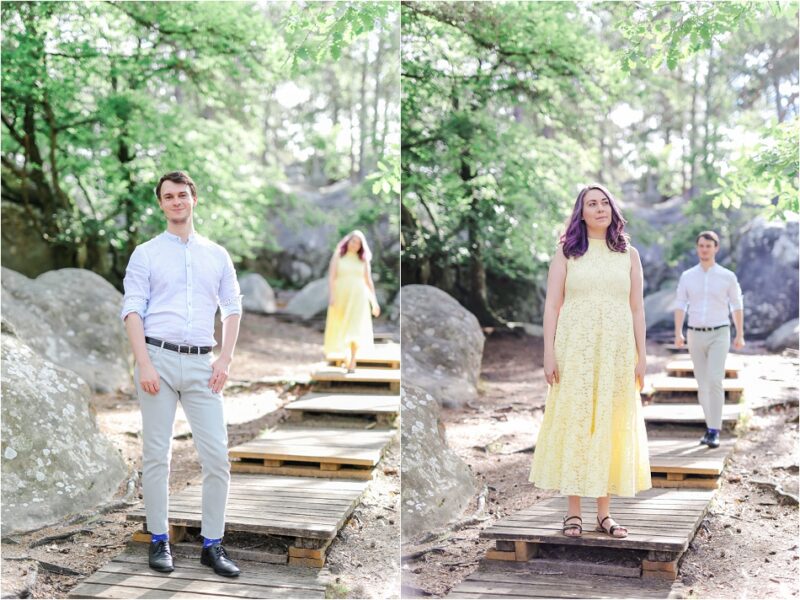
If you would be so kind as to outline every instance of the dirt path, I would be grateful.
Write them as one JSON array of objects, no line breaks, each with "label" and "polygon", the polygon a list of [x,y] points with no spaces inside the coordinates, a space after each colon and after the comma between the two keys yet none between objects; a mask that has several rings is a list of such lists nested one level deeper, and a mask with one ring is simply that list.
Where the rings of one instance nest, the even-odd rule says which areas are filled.
[{"label": "dirt path", "polygon": [[[126,507],[119,506],[105,513],[88,513],[63,523],[22,536],[13,536],[2,540],[2,596],[14,597],[27,588],[31,598],[64,598],[71,589],[122,551],[132,534],[142,525],[125,521]],[[327,565],[339,580],[331,591],[336,597],[383,598],[387,589],[398,589],[399,549],[399,445],[396,439],[387,453],[355,514],[330,547]],[[290,382],[305,379],[314,365],[321,360],[322,334],[317,330],[265,316],[245,315],[231,375],[231,379],[248,380],[270,377]],[[233,389],[225,393],[225,409],[231,447],[254,437],[265,428],[276,424],[286,416],[283,406],[308,390],[306,386],[277,383]],[[92,403],[100,429],[120,448],[133,474],[141,471],[141,419],[135,395],[122,393],[94,397]],[[175,492],[194,482],[199,482],[200,465],[182,412],[179,407],[174,433],[169,491]],[[134,500],[141,500],[141,481],[135,480]],[[127,482],[122,482],[116,498],[125,496]],[[43,543],[49,536],[62,538]]]},{"label": "dirt path", "polygon": [[[683,561],[675,592],[687,597],[743,598],[745,590],[753,597],[794,597],[798,595],[798,507],[782,503],[773,491],[752,483],[759,477],[783,483],[784,488],[797,494],[798,453],[797,358],[761,354],[743,356],[748,403],[759,405],[777,403],[775,407],[757,409],[740,427],[741,436],[709,513]],[[528,481],[534,443],[542,420],[547,385],[543,376],[541,338],[496,333],[486,340],[481,377],[481,395],[475,405],[441,411],[448,442],[486,485],[486,522],[451,533],[421,547],[403,547],[404,556],[423,551],[419,558],[403,561],[403,587],[420,595],[442,596],[476,569],[491,542],[478,539],[481,528],[555,494],[534,488]],[[648,375],[662,372],[670,356],[657,345],[648,346]],[[650,435],[684,434],[700,437],[701,429],[661,427]],[[477,497],[464,513],[470,515],[477,509]],[[587,502],[584,511],[588,515],[592,509]]]}]

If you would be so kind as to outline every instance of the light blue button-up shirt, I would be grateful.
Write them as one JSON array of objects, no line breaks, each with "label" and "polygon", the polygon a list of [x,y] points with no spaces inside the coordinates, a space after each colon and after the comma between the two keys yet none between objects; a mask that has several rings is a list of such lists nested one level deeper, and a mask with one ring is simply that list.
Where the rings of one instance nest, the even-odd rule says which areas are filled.
[{"label": "light blue button-up shirt", "polygon": [[136,247],[129,261],[123,283],[125,292],[121,316],[123,320],[132,312],[138,313],[143,320],[145,336],[157,338],[172,343],[199,346],[214,346],[214,317],[219,306],[222,320],[242,312],[240,290],[231,258],[223,247],[194,232],[184,244],[179,236],[165,232],[151,240]]},{"label": "light blue button-up shirt", "polygon": [[716,263],[705,272],[699,264],[683,272],[680,278],[675,301],[673,308],[682,310],[688,313],[688,325],[694,327],[717,327],[729,323],[729,315],[731,311],[743,309],[743,301],[742,292],[736,276],[733,272]]}]

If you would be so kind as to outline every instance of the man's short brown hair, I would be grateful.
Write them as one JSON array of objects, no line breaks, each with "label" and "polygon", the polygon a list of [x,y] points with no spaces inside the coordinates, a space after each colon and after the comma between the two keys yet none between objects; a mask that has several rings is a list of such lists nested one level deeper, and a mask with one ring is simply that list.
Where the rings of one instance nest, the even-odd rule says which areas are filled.
[{"label": "man's short brown hair", "polygon": [[714,242],[716,247],[719,247],[720,244],[718,235],[714,231],[706,230],[708,231],[703,231],[698,234],[696,240],[697,244],[701,238]]},{"label": "man's short brown hair", "polygon": [[173,171],[162,176],[159,181],[155,189],[156,198],[160,200],[160,193],[163,182],[168,180],[174,183],[187,184],[189,187],[193,198],[197,199],[196,185],[190,176],[185,171]]}]

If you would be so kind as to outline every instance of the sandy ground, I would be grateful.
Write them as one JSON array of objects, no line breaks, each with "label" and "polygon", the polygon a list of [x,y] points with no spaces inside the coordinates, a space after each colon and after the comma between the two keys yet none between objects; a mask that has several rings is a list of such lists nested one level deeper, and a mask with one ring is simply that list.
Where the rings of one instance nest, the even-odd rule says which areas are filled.
[{"label": "sandy ground", "polygon": [[[247,381],[269,378],[275,383],[233,387],[224,394],[230,446],[242,443],[285,418],[284,405],[307,391],[306,387],[292,382],[306,379],[311,368],[321,360],[322,335],[318,330],[264,316],[246,315],[230,376],[232,380]],[[64,598],[71,589],[122,551],[132,535],[141,525],[125,522],[126,506],[117,506],[106,512],[89,511],[52,527],[2,540],[2,596],[42,598]],[[332,597],[376,598],[399,597],[399,466],[399,434],[388,450],[354,515],[331,545],[327,565],[336,579],[329,592]],[[141,471],[141,420],[137,401],[132,394],[120,393],[93,397],[92,403],[100,429],[120,448],[133,475]],[[170,491],[175,493],[189,484],[199,482],[200,467],[185,418],[179,408],[174,430]],[[135,475],[134,499],[141,499],[141,483]],[[126,492],[127,482],[123,482],[115,499],[120,500]]]},{"label": "sandy ground", "polygon": [[[747,404],[759,407],[743,419],[737,430],[740,436],[710,510],[681,564],[680,577],[673,589],[677,597],[697,598],[798,597],[798,507],[781,500],[772,490],[754,483],[758,478],[780,482],[787,491],[798,493],[798,413],[797,402],[798,358],[765,354],[757,344],[751,344],[743,358]],[[480,530],[498,520],[552,496],[552,492],[535,489],[528,479],[534,444],[542,421],[546,390],[542,367],[542,346],[540,338],[495,333],[486,340],[482,369],[480,398],[470,406],[441,411],[449,445],[461,456],[486,487],[485,522],[445,533],[423,545],[403,546],[403,576],[404,596],[442,596],[475,570],[492,542],[479,539]],[[662,372],[671,355],[655,344],[648,347],[648,375]],[[651,436],[680,435],[701,437],[702,428],[662,426],[649,432]],[[472,515],[477,508],[477,495],[464,515]],[[584,517],[592,516],[595,507],[585,502]]]}]

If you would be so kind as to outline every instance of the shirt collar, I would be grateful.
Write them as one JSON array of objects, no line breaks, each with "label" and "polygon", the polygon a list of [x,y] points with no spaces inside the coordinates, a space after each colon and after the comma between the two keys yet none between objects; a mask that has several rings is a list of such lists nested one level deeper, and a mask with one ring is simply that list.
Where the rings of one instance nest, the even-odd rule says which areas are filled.
[{"label": "shirt collar", "polygon": [[[172,241],[183,244],[181,237],[173,234],[168,231],[164,231],[163,234],[166,238]],[[187,239],[187,245],[196,242],[198,237],[196,232],[193,232]]]}]

